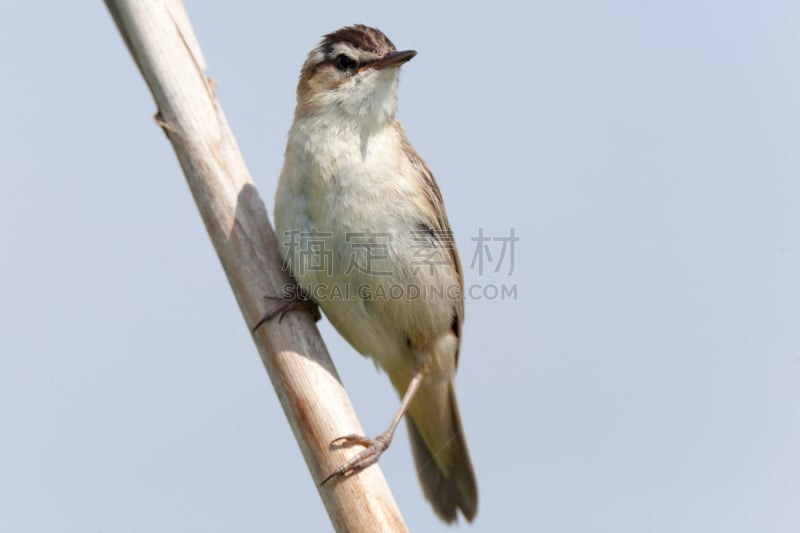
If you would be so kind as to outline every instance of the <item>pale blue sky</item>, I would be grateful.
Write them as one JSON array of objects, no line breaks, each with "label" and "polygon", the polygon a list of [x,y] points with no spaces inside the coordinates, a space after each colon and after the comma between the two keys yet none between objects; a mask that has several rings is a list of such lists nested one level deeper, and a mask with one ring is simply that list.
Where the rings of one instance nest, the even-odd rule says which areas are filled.
[{"label": "pale blue sky", "polygon": [[[469,286],[517,286],[516,301],[468,299],[458,381],[461,411],[479,482],[481,502],[476,522],[462,531],[795,533],[800,527],[800,222],[800,5],[795,2],[654,1],[444,4],[409,1],[398,4],[335,2],[324,3],[188,2],[188,8],[221,100],[262,196],[271,203],[293,110],[295,85],[301,63],[322,34],[355,21],[381,27],[399,48],[420,52],[402,72],[399,118],[439,180],[465,267],[469,267],[479,230],[492,237],[518,235],[513,275],[465,269]],[[0,214],[0,532],[115,532],[326,531],[329,523],[201,222],[171,148],[152,118],[155,106],[101,2],[7,2],[0,6],[0,63],[3,67]],[[398,403],[385,376],[356,354],[324,320],[319,325],[367,432],[382,432]],[[404,429],[380,463],[412,531],[446,531],[421,495]]]}]

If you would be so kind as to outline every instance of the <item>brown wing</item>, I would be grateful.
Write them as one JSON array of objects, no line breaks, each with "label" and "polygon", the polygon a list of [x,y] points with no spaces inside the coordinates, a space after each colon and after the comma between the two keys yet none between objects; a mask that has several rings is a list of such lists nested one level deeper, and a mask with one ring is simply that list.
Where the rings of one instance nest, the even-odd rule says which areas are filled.
[{"label": "brown wing", "polygon": [[[404,153],[418,174],[425,182],[426,197],[432,217],[425,221],[438,235],[451,240],[448,247],[451,251],[452,264],[457,276],[460,290],[460,297],[455,307],[452,328],[460,343],[461,329],[464,318],[464,296],[463,291],[464,287],[462,267],[453,236],[445,211],[442,195],[431,171],[425,162],[411,145],[400,123],[396,121],[395,126],[402,138]],[[458,357],[458,351],[456,357],[456,364]]]}]

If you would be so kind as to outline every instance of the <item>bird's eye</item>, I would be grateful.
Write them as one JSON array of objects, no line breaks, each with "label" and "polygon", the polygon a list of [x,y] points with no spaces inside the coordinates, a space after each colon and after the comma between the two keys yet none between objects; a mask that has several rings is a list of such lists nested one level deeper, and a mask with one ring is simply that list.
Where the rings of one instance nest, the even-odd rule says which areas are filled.
[{"label": "bird's eye", "polygon": [[358,64],[355,60],[344,54],[339,54],[336,59],[336,64],[339,69],[343,71],[349,70],[354,68]]}]

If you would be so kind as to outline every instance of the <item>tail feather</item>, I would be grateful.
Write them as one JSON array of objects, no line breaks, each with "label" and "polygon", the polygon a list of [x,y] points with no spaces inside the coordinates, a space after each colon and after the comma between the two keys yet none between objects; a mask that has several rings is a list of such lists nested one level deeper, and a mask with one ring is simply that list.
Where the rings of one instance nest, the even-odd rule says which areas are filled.
[{"label": "tail feather", "polygon": [[[460,510],[469,523],[473,520],[477,512],[478,499],[476,478],[471,463],[461,423],[454,390],[451,383],[449,390],[449,402],[452,432],[447,440],[438,446],[429,446],[425,441],[412,416],[407,417],[410,440],[419,479],[426,497],[432,505],[437,515],[443,520],[449,523],[457,520],[457,511]],[[449,458],[449,472],[445,472],[442,467],[443,461],[437,461],[433,456],[443,454]]]}]

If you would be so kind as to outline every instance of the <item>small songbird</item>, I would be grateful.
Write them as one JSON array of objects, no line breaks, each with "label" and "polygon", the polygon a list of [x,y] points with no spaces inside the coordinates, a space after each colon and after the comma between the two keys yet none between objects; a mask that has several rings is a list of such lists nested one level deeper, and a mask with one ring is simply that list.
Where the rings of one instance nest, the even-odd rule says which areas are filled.
[{"label": "small songbird", "polygon": [[397,426],[405,413],[420,483],[435,512],[446,522],[456,521],[458,509],[469,522],[477,515],[477,487],[459,415],[454,384],[464,311],[462,270],[439,189],[429,168],[411,145],[395,116],[399,68],[416,55],[416,51],[399,51],[380,30],[356,24],[325,35],[319,45],[310,52],[302,68],[297,91],[297,104],[275,200],[275,224],[284,260],[301,289],[319,305],[338,332],[360,353],[371,357],[387,374],[403,401],[388,429],[374,439],[349,434],[331,444],[357,444],[365,448],[325,479],[349,475],[376,462],[389,445]]}]

